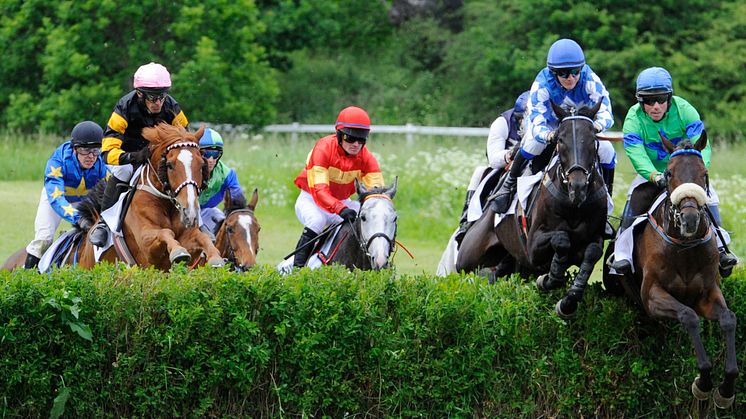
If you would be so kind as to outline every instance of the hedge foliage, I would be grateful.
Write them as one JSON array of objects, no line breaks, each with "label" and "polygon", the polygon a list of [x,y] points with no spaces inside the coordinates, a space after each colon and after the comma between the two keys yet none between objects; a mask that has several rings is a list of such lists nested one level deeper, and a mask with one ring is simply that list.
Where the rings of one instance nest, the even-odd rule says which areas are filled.
[{"label": "hedge foliage", "polygon": [[[559,294],[540,295],[532,285],[513,278],[490,287],[481,278],[453,276],[441,280],[419,275],[398,277],[389,272],[365,273],[329,268],[284,277],[265,267],[240,275],[221,270],[176,271],[170,274],[102,265],[90,271],[63,270],[47,276],[25,272],[1,273],[0,282],[0,409],[5,417],[35,417],[62,414],[69,417],[168,416],[344,416],[611,417],[678,417],[712,408],[708,403],[695,404],[688,388],[696,375],[693,351],[688,337],[677,324],[648,321],[621,300],[604,297],[596,286],[588,292],[577,319],[565,324],[551,311]],[[715,366],[714,377],[722,377],[723,350],[718,326],[707,323],[702,331]],[[746,294],[746,283],[740,278],[725,282],[726,297],[739,318],[746,319],[746,310],[740,302]],[[738,327],[738,359],[745,360],[743,325]],[[739,393],[734,410],[720,413],[744,416]]]}]

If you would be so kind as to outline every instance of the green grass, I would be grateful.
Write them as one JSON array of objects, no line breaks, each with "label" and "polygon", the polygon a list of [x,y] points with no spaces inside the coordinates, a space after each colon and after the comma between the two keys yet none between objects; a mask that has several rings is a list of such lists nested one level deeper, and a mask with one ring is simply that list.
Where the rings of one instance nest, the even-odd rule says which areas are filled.
[{"label": "green grass", "polygon": [[[485,163],[483,138],[421,137],[410,143],[401,136],[374,135],[368,145],[381,164],[386,181],[390,184],[397,175],[399,179],[395,201],[399,215],[398,240],[415,255],[414,261],[400,249],[393,260],[401,273],[434,273],[443,248],[458,222],[466,186],[475,166]],[[286,136],[253,136],[224,133],[226,143],[225,162],[237,170],[241,184],[248,193],[256,186],[260,194],[256,214],[261,225],[259,263],[273,265],[294,249],[302,228],[295,215],[293,206],[299,190],[292,182],[303,166],[308,153],[319,136],[307,134],[294,141]],[[7,157],[0,162],[0,210],[5,215],[0,222],[4,237],[0,245],[0,258],[4,259],[33,239],[33,223],[42,183],[44,164],[56,145],[56,140],[46,137],[18,137],[0,134],[0,148]],[[725,226],[732,233],[733,249],[737,255],[746,255],[740,220],[746,218],[746,194],[746,170],[739,162],[746,149],[744,145],[727,145],[715,149],[710,178],[718,189]],[[614,190],[615,216],[621,214],[628,186],[635,174],[620,145],[616,143],[619,159]]]}]

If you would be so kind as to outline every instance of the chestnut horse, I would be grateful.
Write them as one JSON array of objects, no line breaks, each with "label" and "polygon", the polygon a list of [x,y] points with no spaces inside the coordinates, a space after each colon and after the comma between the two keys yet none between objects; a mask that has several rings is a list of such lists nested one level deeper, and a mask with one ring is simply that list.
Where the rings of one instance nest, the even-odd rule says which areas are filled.
[{"label": "chestnut horse", "polygon": [[238,271],[244,271],[254,266],[259,248],[258,238],[260,227],[254,213],[258,199],[258,190],[254,189],[251,200],[248,204],[243,196],[235,200],[231,198],[230,191],[226,191],[224,197],[224,212],[226,217],[221,223],[216,234],[216,246],[224,258]]},{"label": "chestnut horse", "polygon": [[[136,264],[145,267],[153,266],[166,272],[174,263],[196,261],[205,253],[209,266],[223,266],[224,262],[220,253],[207,235],[199,230],[198,221],[199,208],[198,197],[201,190],[205,187],[208,175],[207,166],[200,153],[198,142],[204,131],[204,126],[193,134],[181,127],[161,123],[154,127],[142,129],[143,137],[149,141],[150,158],[137,180],[131,203],[122,223],[122,231],[125,242]],[[96,223],[98,216],[97,211],[100,207],[101,191],[94,191],[81,207],[81,218],[87,223]],[[95,264],[92,246],[87,235],[77,252],[68,258],[67,263],[73,263],[73,257],[77,257],[76,265],[89,269]],[[101,260],[115,261],[118,257],[112,246],[101,255]]]},{"label": "chestnut horse", "polygon": [[730,408],[735,398],[735,381],[738,374],[735,343],[736,316],[727,306],[720,288],[719,259],[715,229],[706,212],[706,191],[708,184],[708,174],[700,151],[706,146],[707,136],[704,131],[694,146],[687,139],[676,145],[662,137],[663,146],[671,156],[664,174],[667,180],[666,199],[647,216],[647,221],[634,229],[633,273],[620,279],[627,294],[653,318],[674,320],[679,322],[689,335],[695,350],[699,375],[692,384],[692,391],[697,400],[707,400],[713,389],[711,374],[712,367],[700,335],[700,316],[712,321],[718,321],[724,337],[726,349],[724,382],[712,394],[715,405],[720,408]]},{"label": "chestnut horse", "polygon": [[523,209],[518,202],[515,213],[506,215],[496,228],[489,219],[495,215],[490,207],[465,235],[458,253],[456,270],[473,271],[483,267],[498,267],[497,277],[516,272],[541,275],[535,280],[538,288],[545,291],[561,287],[566,283],[566,271],[572,264],[580,267],[566,296],[558,301],[555,310],[560,317],[569,318],[574,316],[596,262],[601,258],[607,210],[607,193],[600,171],[597,152],[598,140],[592,120],[600,107],[601,101],[592,108],[583,108],[576,112],[567,112],[552,102],[552,108],[560,120],[557,132],[557,143],[555,151],[558,161],[546,171],[527,209]]}]

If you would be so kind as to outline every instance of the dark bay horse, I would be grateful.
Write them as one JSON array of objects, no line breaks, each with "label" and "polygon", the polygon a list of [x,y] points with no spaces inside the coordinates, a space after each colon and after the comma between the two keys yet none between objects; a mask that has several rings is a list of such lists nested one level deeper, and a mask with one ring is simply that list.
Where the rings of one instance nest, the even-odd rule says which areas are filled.
[{"label": "dark bay horse", "polygon": [[396,178],[391,188],[384,187],[367,190],[365,186],[356,180],[355,185],[361,206],[354,224],[344,223],[334,239],[328,259],[324,263],[337,263],[345,266],[350,269],[373,270],[379,270],[389,267],[389,260],[394,248],[397,229],[397,214],[392,200],[396,192],[397,186]]},{"label": "dark bay horse", "polygon": [[557,133],[556,154],[559,160],[547,170],[526,209],[517,204],[515,214],[509,214],[495,227],[487,220],[495,216],[490,208],[465,235],[457,260],[457,270],[473,271],[481,267],[499,266],[497,277],[515,272],[540,275],[536,281],[538,288],[545,291],[561,287],[566,283],[566,271],[572,264],[580,267],[568,292],[556,305],[555,310],[560,317],[567,318],[574,316],[596,262],[601,258],[607,209],[607,194],[601,174],[597,154],[598,142],[592,120],[600,107],[600,101],[592,108],[582,108],[577,113],[567,112],[552,102],[552,107],[560,122]]},{"label": "dark bay horse", "polygon": [[[662,137],[663,146],[671,156],[664,174],[667,180],[666,199],[647,216],[647,221],[634,229],[633,274],[621,277],[622,284],[629,297],[645,310],[650,317],[678,321],[690,336],[695,350],[699,375],[692,384],[693,395],[699,400],[707,400],[711,393],[716,407],[730,408],[735,398],[735,381],[738,374],[735,344],[736,316],[727,306],[720,288],[719,261],[715,228],[706,213],[706,190],[708,186],[707,170],[700,152],[706,146],[707,136],[704,131],[694,146],[687,139],[676,145]],[[700,335],[700,316],[711,321],[718,321],[726,341],[724,382],[713,392],[713,384],[711,376],[712,364],[708,357]]]},{"label": "dark bay horse", "polygon": [[226,191],[224,197],[224,212],[226,217],[221,223],[216,234],[216,246],[223,257],[239,271],[244,271],[254,266],[259,248],[258,238],[260,227],[254,213],[258,199],[258,190],[254,189],[251,200],[248,204],[243,196],[235,200],[231,198],[230,191]]}]

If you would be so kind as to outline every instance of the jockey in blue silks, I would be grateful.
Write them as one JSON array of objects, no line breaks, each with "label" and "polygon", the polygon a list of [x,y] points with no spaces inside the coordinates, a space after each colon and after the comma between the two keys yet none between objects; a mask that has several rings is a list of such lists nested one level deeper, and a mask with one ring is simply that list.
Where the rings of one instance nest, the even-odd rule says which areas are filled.
[{"label": "jockey in blue silks", "polygon": [[231,200],[243,199],[243,190],[238,180],[235,170],[230,168],[221,161],[224,143],[220,134],[212,129],[206,128],[199,142],[201,153],[207,164],[210,174],[208,185],[200,194],[199,201],[201,209],[201,217],[204,224],[202,230],[213,237],[219,224],[225,217],[224,213],[216,207],[224,200],[225,190],[230,191]]},{"label": "jockey in blue silks", "polygon": [[[575,41],[568,39],[560,39],[550,47],[547,59],[547,66],[539,72],[531,86],[526,119],[526,133],[522,139],[520,152],[516,154],[513,164],[503,184],[496,194],[494,209],[499,213],[505,213],[508,209],[516,189],[517,179],[522,173],[528,162],[543,152],[548,144],[553,144],[559,124],[559,120],[551,108],[550,101],[566,109],[595,106],[601,100],[601,106],[595,117],[594,125],[597,132],[609,129],[613,124],[612,110],[608,92],[601,80],[586,63],[582,48]],[[598,152],[603,178],[610,195],[612,191],[614,171],[616,164],[616,154],[611,143],[606,141],[600,141]]]},{"label": "jockey in blue silks", "polygon": [[73,207],[72,203],[80,201],[99,181],[107,176],[107,166],[100,157],[103,129],[93,121],[84,121],[74,127],[71,134],[71,140],[65,142],[56,149],[46,164],[44,186],[41,195],[35,221],[35,237],[26,247],[27,255],[24,267],[30,269],[37,266],[42,255],[52,242],[55,233],[62,219],[76,225],[80,217],[77,209]]}]

